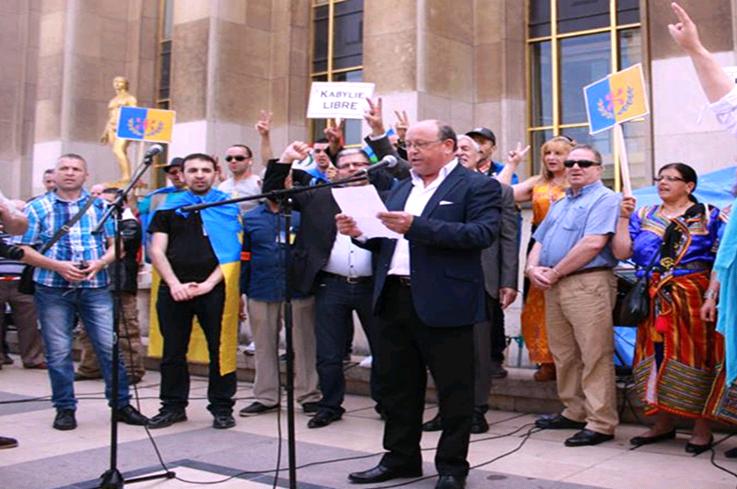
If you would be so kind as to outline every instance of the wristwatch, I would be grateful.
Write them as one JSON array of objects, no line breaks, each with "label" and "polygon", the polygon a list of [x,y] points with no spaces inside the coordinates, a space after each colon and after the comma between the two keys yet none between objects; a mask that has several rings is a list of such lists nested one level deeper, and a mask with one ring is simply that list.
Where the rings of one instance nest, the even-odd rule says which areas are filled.
[{"label": "wristwatch", "polygon": [[718,297],[718,293],[713,289],[707,289],[704,294],[703,298],[705,299],[703,300],[715,299]]}]

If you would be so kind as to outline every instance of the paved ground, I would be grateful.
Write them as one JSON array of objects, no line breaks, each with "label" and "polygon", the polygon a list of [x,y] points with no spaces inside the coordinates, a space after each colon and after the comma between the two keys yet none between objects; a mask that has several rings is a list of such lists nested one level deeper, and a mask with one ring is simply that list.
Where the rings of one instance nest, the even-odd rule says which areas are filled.
[{"label": "paved ground", "polygon": [[[711,465],[708,453],[694,458],[683,452],[686,434],[671,442],[630,451],[626,441],[642,429],[637,426],[620,426],[616,440],[596,447],[567,449],[562,443],[570,432],[541,431],[527,435],[534,416],[493,410],[487,416],[492,428],[486,435],[473,435],[470,456],[471,464],[481,466],[470,473],[468,489],[495,488],[513,489],[542,488],[570,489],[586,487],[623,488],[711,489],[736,488],[737,479]],[[9,366],[0,370],[0,434],[19,438],[21,447],[0,451],[0,489],[92,488],[109,464],[109,416],[102,396],[103,384],[97,381],[76,384],[80,402],[77,413],[79,428],[67,433],[51,429],[54,412],[48,400],[49,388],[46,373]],[[187,422],[150,432],[165,464],[176,472],[177,479],[149,481],[126,486],[144,489],[167,489],[205,487],[192,482],[225,481],[209,488],[267,488],[273,486],[276,461],[281,448],[282,468],[286,468],[286,411],[239,419],[236,428],[224,431],[211,430],[211,417],[205,409],[206,382],[194,378]],[[370,399],[358,396],[347,397],[345,418],[323,429],[311,430],[306,427],[307,417],[300,412],[295,416],[299,489],[343,488],[352,487],[346,480],[346,473],[374,466],[381,451],[382,424],[373,411]],[[160,472],[161,468],[154,446],[143,428],[120,425],[119,468],[128,476]],[[158,372],[148,372],[138,390],[143,413],[153,415],[157,410]],[[434,474],[432,462],[438,434],[428,434],[423,440],[426,476]],[[723,457],[724,449],[737,446],[737,437],[721,442],[716,451],[716,462],[737,473],[737,463]],[[416,481],[405,480],[408,488],[433,489],[435,478]],[[240,384],[238,408],[245,406],[251,393],[250,384]],[[287,488],[287,471],[281,471],[276,485]],[[426,419],[436,414],[434,406],[428,406]],[[282,423],[281,445],[278,420]]]}]

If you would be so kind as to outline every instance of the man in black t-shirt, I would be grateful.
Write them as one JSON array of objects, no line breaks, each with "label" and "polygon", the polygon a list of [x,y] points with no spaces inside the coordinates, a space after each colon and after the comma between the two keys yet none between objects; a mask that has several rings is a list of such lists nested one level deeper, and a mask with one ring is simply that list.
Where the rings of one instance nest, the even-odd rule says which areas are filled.
[{"label": "man in black t-shirt", "polygon": [[[150,254],[153,265],[162,277],[156,307],[163,340],[160,397],[162,404],[159,414],[150,419],[149,428],[163,428],[187,419],[185,409],[188,403],[189,379],[186,357],[194,316],[196,316],[206,337],[210,359],[208,395],[209,404],[208,409],[214,416],[213,427],[219,429],[231,428],[236,424],[232,414],[236,384],[235,372],[221,373],[221,342],[224,329],[223,313],[225,308],[226,292],[223,273],[207,232],[201,212],[184,213],[176,202],[173,208],[157,210],[148,229],[152,236]],[[195,202],[225,200],[229,196],[212,187],[216,177],[216,163],[209,155],[193,154],[185,157],[183,166],[184,178],[189,190],[180,197],[182,205]],[[233,218],[238,221],[237,206]]]}]

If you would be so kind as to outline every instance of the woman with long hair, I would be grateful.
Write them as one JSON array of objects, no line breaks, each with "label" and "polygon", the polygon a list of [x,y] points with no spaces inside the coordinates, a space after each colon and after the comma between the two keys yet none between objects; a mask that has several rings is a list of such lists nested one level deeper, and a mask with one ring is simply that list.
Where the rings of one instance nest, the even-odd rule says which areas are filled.
[{"label": "woman with long hair", "polygon": [[[533,176],[520,183],[513,186],[515,199],[518,203],[531,201],[533,213],[531,235],[544,219],[551,205],[564,196],[567,185],[564,162],[574,143],[571,139],[565,136],[556,136],[546,141],[541,148],[541,167],[539,175]],[[554,362],[548,346],[545,318],[544,292],[530,284],[525,278],[525,300],[521,317],[522,334],[529,353],[530,361],[540,366],[534,377],[535,381],[550,381],[556,378]],[[519,162],[510,158],[508,163],[499,175],[499,180],[508,184]],[[528,253],[535,241],[530,238]]]}]

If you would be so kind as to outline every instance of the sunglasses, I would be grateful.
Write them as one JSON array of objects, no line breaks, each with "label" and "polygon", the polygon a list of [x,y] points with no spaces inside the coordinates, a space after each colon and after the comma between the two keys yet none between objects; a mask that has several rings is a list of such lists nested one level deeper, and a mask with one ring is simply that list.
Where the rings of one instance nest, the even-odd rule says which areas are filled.
[{"label": "sunglasses", "polygon": [[563,165],[567,168],[571,168],[576,165],[583,169],[588,168],[592,166],[599,166],[598,162],[590,160],[565,160]]},{"label": "sunglasses", "polygon": [[252,157],[241,156],[243,155],[231,156],[230,155],[225,157],[225,162],[230,162],[234,160],[240,162],[244,161],[251,158]]}]

